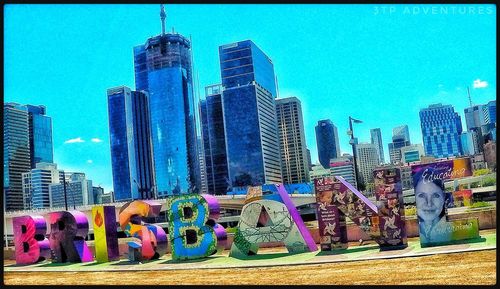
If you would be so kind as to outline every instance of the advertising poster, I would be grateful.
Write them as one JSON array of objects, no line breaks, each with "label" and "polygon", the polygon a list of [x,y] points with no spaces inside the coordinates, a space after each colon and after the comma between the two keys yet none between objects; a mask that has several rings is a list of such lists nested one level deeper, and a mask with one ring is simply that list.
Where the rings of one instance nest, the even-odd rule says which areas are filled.
[{"label": "advertising poster", "polygon": [[334,179],[326,177],[326,178],[315,179],[314,181],[316,197],[316,208],[320,240],[320,246],[322,251],[331,251],[335,249],[346,249],[348,246],[347,232],[345,215],[341,212],[340,212],[336,206],[332,204]]},{"label": "advertising poster", "polygon": [[446,180],[457,179],[471,176],[472,172],[470,162],[470,158],[461,158],[463,159],[450,160],[412,166],[412,173],[417,211],[417,217],[419,225],[420,242],[422,247],[444,244],[453,241],[475,238],[479,237],[477,219],[464,219],[447,222],[447,212],[446,208],[453,203],[453,197],[451,193],[445,191],[444,183]]},{"label": "advertising poster", "polygon": [[379,224],[381,235],[380,244],[382,250],[385,247],[395,249],[407,247],[407,239],[405,226],[404,203],[402,191],[400,168],[385,168],[383,169],[378,169],[373,171],[374,178],[375,192],[380,222]]}]

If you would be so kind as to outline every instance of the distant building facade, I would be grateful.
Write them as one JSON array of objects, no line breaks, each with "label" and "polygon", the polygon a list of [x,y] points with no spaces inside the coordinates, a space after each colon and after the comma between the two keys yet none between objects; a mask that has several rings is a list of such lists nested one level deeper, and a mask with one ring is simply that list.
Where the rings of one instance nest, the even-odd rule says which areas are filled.
[{"label": "distant building facade", "polygon": [[324,168],[329,168],[330,163],[330,159],[340,157],[340,149],[338,133],[337,127],[333,124],[331,120],[326,119],[318,121],[317,126],[315,127],[318,156],[319,161]]}]

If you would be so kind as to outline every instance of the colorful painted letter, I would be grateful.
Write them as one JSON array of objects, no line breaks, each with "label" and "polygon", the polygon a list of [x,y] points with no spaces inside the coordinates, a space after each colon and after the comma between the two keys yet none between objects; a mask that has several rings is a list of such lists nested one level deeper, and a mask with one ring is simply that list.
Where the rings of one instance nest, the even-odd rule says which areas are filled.
[{"label": "colorful painted letter", "polygon": [[92,209],[92,214],[94,234],[94,241],[96,260],[99,262],[105,262],[114,261],[119,259],[119,250],[117,232],[115,206],[100,206],[94,206]]},{"label": "colorful painted letter", "polygon": [[172,252],[172,260],[182,260],[202,258],[212,255],[223,249],[227,236],[225,229],[219,224],[215,223],[220,214],[220,207],[218,201],[214,196],[193,194],[171,197],[167,202],[167,209],[169,213],[169,236]]},{"label": "colorful painted letter", "polygon": [[72,263],[87,262],[93,261],[92,254],[84,240],[88,233],[89,227],[88,221],[85,214],[79,211],[72,211],[68,212],[64,211],[49,213],[50,226],[51,230],[49,239],[52,252],[55,259],[53,262],[59,263],[72,262]]},{"label": "colorful painted letter", "polygon": [[317,250],[317,246],[285,189],[283,185],[276,185],[278,193],[262,194],[262,187],[251,187],[248,189],[246,201],[241,213],[237,231],[235,234],[230,253],[230,257],[243,258],[249,255],[257,254],[260,244],[271,242],[284,242],[285,246],[290,253],[312,252]]},{"label": "colorful painted letter", "polygon": [[152,224],[145,224],[142,219],[146,217],[155,217],[159,215],[161,207],[160,203],[154,201],[144,200],[137,200],[126,203],[120,210],[119,217],[120,228],[125,232],[127,236],[131,236],[140,239],[143,243],[135,241],[128,242],[129,248],[129,260],[134,261],[148,260],[157,259],[167,253],[167,236],[165,232],[160,226]]},{"label": "colorful painted letter", "polygon": [[445,191],[444,180],[463,178],[472,175],[470,158],[459,159],[430,163],[412,166],[412,173],[419,226],[420,242],[422,247],[432,246],[445,244],[455,241],[467,239],[479,238],[479,233],[478,218],[469,218],[447,221],[447,208],[453,206],[452,193]]},{"label": "colorful painted letter", "polygon": [[27,265],[42,261],[50,258],[51,254],[49,240],[45,236],[47,229],[47,225],[45,219],[41,216],[22,216],[13,218],[13,228],[15,251],[16,264],[21,265]]}]

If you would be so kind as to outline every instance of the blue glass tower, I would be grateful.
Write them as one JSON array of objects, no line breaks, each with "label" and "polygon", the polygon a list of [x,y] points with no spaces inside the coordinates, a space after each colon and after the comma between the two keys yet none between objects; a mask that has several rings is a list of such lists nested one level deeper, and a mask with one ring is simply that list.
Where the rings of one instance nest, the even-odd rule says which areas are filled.
[{"label": "blue glass tower", "polygon": [[53,152],[52,129],[52,118],[46,115],[46,107],[42,105],[37,106],[33,105],[25,105],[28,112],[29,120],[29,129],[30,151],[30,158],[31,168],[35,168],[37,163],[42,162],[49,163],[53,163]]},{"label": "blue glass tower", "polygon": [[260,185],[266,183],[282,183],[280,152],[277,125],[275,99],[277,95],[273,64],[270,58],[250,40],[219,46],[219,54],[223,91],[222,95],[229,180],[232,186]]},{"label": "blue glass tower", "polygon": [[148,39],[145,44],[134,47],[134,58],[136,90],[143,90],[148,92],[149,96],[150,120],[155,176],[158,196],[163,197],[174,194],[188,193],[192,192],[197,193],[201,186],[199,164],[197,149],[196,122],[192,80],[192,69],[191,46],[190,40],[179,34],[173,33],[164,34],[164,13],[162,19],[163,30],[162,34]]},{"label": "blue glass tower", "polygon": [[149,108],[147,98],[147,93],[132,91],[127,87],[122,86],[114,88],[108,89],[107,93],[108,97],[108,106],[110,137],[111,154],[113,177],[113,184],[116,201],[122,201],[138,199],[148,199],[153,198],[154,175],[152,161],[152,150],[150,134],[149,113]]},{"label": "blue glass tower", "polygon": [[419,113],[424,147],[426,155],[440,158],[452,156],[458,156],[462,154],[461,148],[460,135],[462,132],[461,118],[451,105],[443,105],[440,103],[438,104],[431,105],[427,108],[421,109]]},{"label": "blue glass tower", "polygon": [[214,85],[206,87],[206,100],[202,100],[200,106],[203,142],[205,161],[208,191],[209,194],[221,195],[226,193],[229,185],[228,180],[227,158],[226,151],[223,114],[222,107],[222,85]]},{"label": "blue glass tower", "polygon": [[337,127],[333,124],[331,120],[327,119],[325,120],[320,120],[315,128],[317,145],[319,162],[326,169],[330,169],[330,160],[340,157],[340,148]]}]

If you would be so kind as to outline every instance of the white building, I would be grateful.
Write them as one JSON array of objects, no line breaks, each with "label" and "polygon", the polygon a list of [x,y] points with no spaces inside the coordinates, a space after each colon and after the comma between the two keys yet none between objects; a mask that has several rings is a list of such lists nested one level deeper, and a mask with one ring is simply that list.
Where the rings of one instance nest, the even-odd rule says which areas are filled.
[{"label": "white building", "polygon": [[36,164],[36,167],[28,172],[22,174],[23,199],[24,209],[26,210],[44,208],[50,208],[51,197],[49,188],[50,184],[56,183],[60,183],[59,171],[56,164],[41,162]]},{"label": "white building", "polygon": [[359,182],[365,184],[373,182],[373,171],[378,165],[378,155],[377,148],[375,144],[367,143],[361,143],[356,145],[356,154],[358,173],[358,178]]}]

